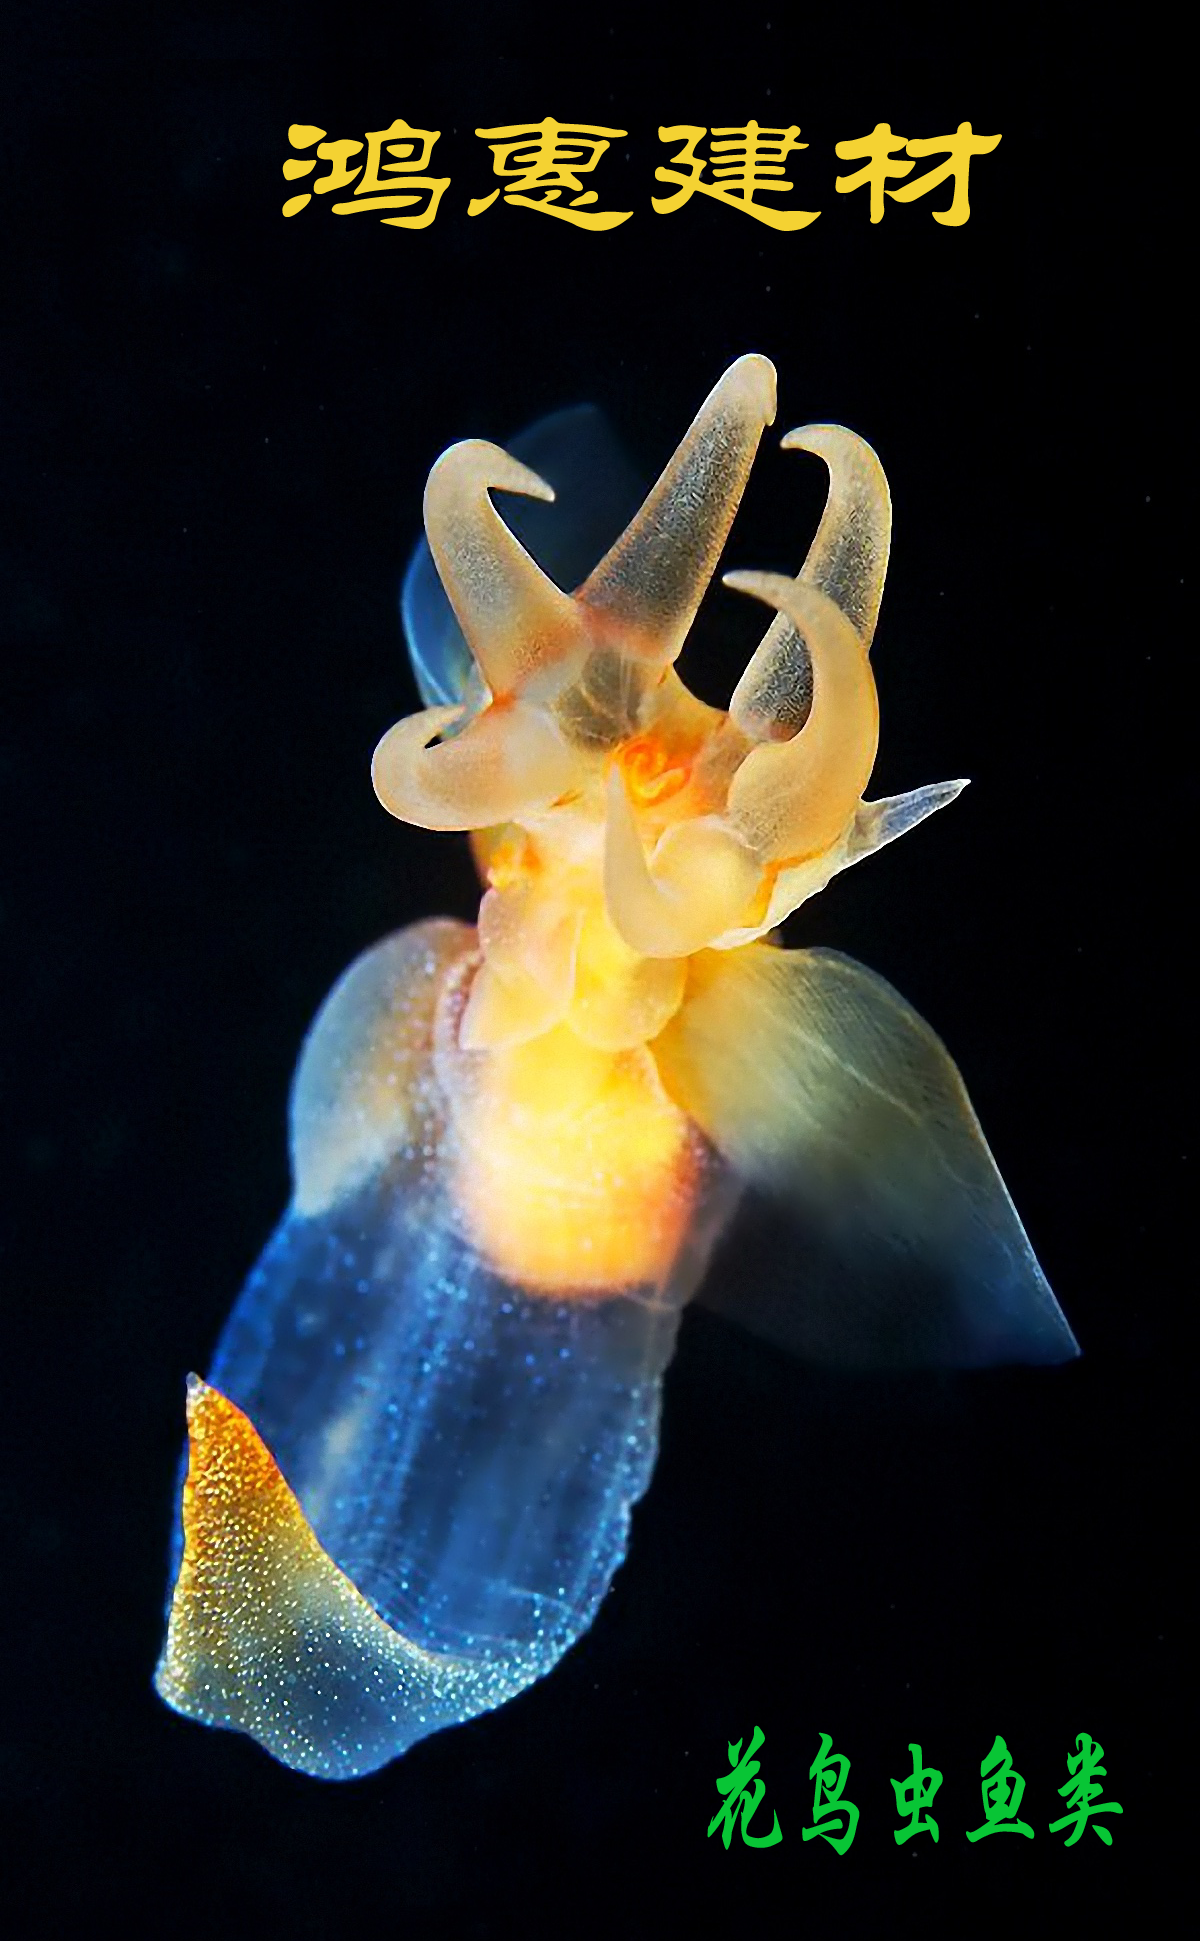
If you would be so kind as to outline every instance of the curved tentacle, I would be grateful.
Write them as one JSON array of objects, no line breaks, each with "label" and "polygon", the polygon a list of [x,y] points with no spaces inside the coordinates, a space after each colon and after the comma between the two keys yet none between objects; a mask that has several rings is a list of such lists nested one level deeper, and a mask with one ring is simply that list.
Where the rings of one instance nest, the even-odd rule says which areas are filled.
[{"label": "curved tentacle", "polygon": [[[826,507],[799,577],[834,601],[854,627],[866,649],[870,648],[880,607],[890,548],[891,504],[886,476],[875,452],[864,440],[840,425],[814,424],[789,431],[780,442],[783,450],[806,450],[824,458],[830,475]],[[740,728],[756,740],[788,739],[807,721],[812,693],[811,668],[803,638],[785,614],[773,621],[736,690],[729,710]]]},{"label": "curved tentacle", "polygon": [[505,697],[519,684],[527,691],[530,676],[573,660],[584,644],[581,619],[573,600],[547,577],[505,524],[489,498],[490,490],[503,489],[552,502],[555,492],[537,474],[488,441],[467,440],[450,447],[435,463],[425,489],[424,512],[427,537],[441,579],[467,641],[494,696]]},{"label": "curved tentacle", "polygon": [[[553,489],[554,502],[527,496],[514,497],[505,507],[505,523],[557,588],[575,589],[641,505],[648,483],[633,466],[602,412],[594,405],[579,405],[551,412],[505,442],[509,457],[528,467]],[[410,557],[402,586],[401,609],[410,660],[423,704],[429,706],[467,702],[469,714],[478,711],[482,680],[435,568],[427,539],[422,535]]]},{"label": "curved tentacle", "polygon": [[891,530],[891,498],[884,470],[873,448],[855,433],[839,425],[812,424],[789,431],[780,442],[783,450],[805,450],[823,457],[831,475],[826,506],[799,577],[831,599],[852,623],[865,648],[869,648],[874,635],[889,558]]},{"label": "curved tentacle", "polygon": [[753,354],[738,359],[722,376],[635,518],[578,591],[576,598],[594,616],[621,634],[623,648],[655,664],[669,665],[677,657],[719,557],[743,492],[762,431],[775,416],[775,370],[767,358]]},{"label": "curved tentacle", "polygon": [[[738,572],[724,575],[724,583],[776,606],[805,644],[813,666],[814,682],[812,705],[805,726],[788,742],[765,742],[751,750],[733,778],[728,797],[728,815],[739,832],[764,859],[796,861],[824,850],[841,835],[853,816],[873,767],[878,739],[878,704],[865,646],[843,611],[813,585],[772,574]],[[764,640],[747,671],[748,677],[769,643]]]},{"label": "curved tentacle", "polygon": [[577,778],[576,761],[548,716],[537,707],[517,701],[489,707],[457,733],[434,748],[429,744],[462,717],[462,707],[431,708],[397,722],[381,739],[372,758],[372,779],[379,801],[396,818],[429,830],[460,831],[487,828],[545,806],[574,786]]}]

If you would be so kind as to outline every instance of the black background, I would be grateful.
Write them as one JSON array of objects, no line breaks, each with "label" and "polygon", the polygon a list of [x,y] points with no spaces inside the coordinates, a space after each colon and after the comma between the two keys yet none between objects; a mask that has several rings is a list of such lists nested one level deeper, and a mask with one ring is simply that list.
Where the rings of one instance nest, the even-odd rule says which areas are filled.
[{"label": "black background", "polygon": [[[7,74],[3,497],[6,1096],[5,1705],[0,1740],[2,1890],[21,1929],[68,1917],[318,1935],[369,1920],[389,1934],[628,1931],[985,1932],[1000,1911],[1057,1925],[1135,1908],[1146,1932],[1174,1931],[1156,1903],[1188,1824],[1180,1788],[1179,1487],[1183,1004],[1173,844],[1185,733],[1179,363],[1168,274],[1171,168],[1151,46],[1048,39],[1044,19],[825,21],[747,6],[717,22],[559,13],[553,32],[452,7],[384,26],[210,8],[156,16],[53,8]],[[700,1310],[689,1314],[666,1386],[660,1466],[600,1619],[552,1676],[495,1715],[428,1741],[372,1780],[332,1787],[286,1772],[250,1743],[179,1721],[152,1695],[185,1370],[204,1365],[236,1289],[287,1196],[283,1109],[294,1052],[324,991],[363,946],[422,914],[474,914],[467,846],[390,822],[366,777],[376,737],[415,702],[395,605],[429,464],[457,436],[507,437],[555,405],[595,399],[653,472],[729,359],[754,348],[779,365],[781,430],[814,418],[845,421],[876,444],[896,496],[893,560],[874,657],[884,721],[875,795],[966,773],[963,801],[804,908],[788,933],[856,954],[892,980],[948,1041],[1084,1357],[1068,1369],[884,1381],[803,1369]],[[442,132],[433,168],[453,179],[433,228],[412,235],[311,207],[281,220],[289,122],[357,137],[400,116]],[[700,198],[668,219],[650,212],[659,122],[742,123],[799,121],[792,202],[823,214],[790,237]],[[592,185],[633,220],[601,236],[500,204],[469,220],[465,201],[492,186],[478,127],[551,115],[624,127]],[[833,145],[886,119],[909,135],[941,134],[966,117],[1003,144],[972,167],[970,223],[942,229],[924,199],[868,224],[865,194],[835,195]],[[726,562],[795,571],[820,510],[823,476],[767,439]],[[705,1839],[728,1742],[757,1726],[783,1844],[763,1854]],[[1076,1732],[1105,1744],[1114,1847],[1048,1835]],[[756,634],[748,603],[713,592],[685,664],[706,699],[725,699]],[[819,1730],[849,1756],[861,1830],[846,1857],[803,1839]],[[1036,1840],[964,1841],[980,1817],[977,1766],[999,1731],[1024,1775]],[[941,1842],[895,1846],[892,1789],[914,1739],[942,1772]]]}]

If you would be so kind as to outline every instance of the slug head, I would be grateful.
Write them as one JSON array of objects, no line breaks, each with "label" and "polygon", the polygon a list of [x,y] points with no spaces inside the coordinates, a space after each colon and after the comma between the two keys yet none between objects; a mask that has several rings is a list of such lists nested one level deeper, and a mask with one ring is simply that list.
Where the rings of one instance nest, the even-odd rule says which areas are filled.
[{"label": "slug head", "polygon": [[728,949],[757,939],[864,850],[862,796],[877,752],[878,708],[868,654],[882,593],[890,535],[890,502],[884,473],[869,446],[843,427],[812,426],[787,434],[783,446],[819,453],[831,473],[827,507],[799,577],[739,571],[724,582],[775,610],[773,618],[723,711],[692,696],[674,667],[731,527],[762,432],[775,416],[775,372],[766,358],[750,354],[727,369],[635,517],[574,594],[559,589],[517,541],[490,498],[497,489],[554,498],[545,481],[494,445],[470,440],[452,447],[434,465],[425,494],[425,531],[438,572],[479,671],[478,704],[429,708],[396,724],[380,742],[372,765],[375,789],[388,811],[423,828],[472,831],[488,888],[480,915],[481,966],[460,1029],[466,1047],[522,1042],[564,1023],[596,1049],[620,1050],[653,1039],[681,1002],[687,959],[702,948]]}]

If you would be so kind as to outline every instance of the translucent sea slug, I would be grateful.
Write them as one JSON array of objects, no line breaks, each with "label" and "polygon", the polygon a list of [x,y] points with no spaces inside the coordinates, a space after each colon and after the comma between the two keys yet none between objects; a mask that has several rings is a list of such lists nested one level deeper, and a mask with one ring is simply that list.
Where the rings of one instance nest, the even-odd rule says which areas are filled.
[{"label": "translucent sea slug", "polygon": [[[731,1313],[802,1351],[953,1364],[1067,1360],[1077,1347],[1029,1246],[947,1052],[887,984],[842,956],[776,948],[770,933],[828,880],[954,798],[959,781],[867,803],[879,718],[868,651],[882,595],[891,528],[887,484],[873,451],[849,430],[823,424],[788,433],[784,448],[819,454],[831,476],[826,510],[799,577],[739,571],[725,582],[773,611],[725,711],[696,699],[674,670],[776,403],[772,365],[747,355],[726,371],[650,494],[575,592],[563,591],[500,518],[492,492],[555,497],[540,473],[486,442],[456,444],[434,465],[424,501],[428,546],[410,572],[405,614],[426,709],[387,732],[374,755],[375,790],[393,815],[428,829],[471,831],[486,886],[476,928],[435,918],[384,940],[350,967],[324,1005],[303,1048],[290,1102],[294,1200],[233,1309],[207,1382],[189,1379],[189,1457],[159,1693],[182,1714],[249,1733],[287,1764],[330,1778],[368,1773],[429,1733],[497,1705],[547,1670],[588,1626],[625,1552],[631,1512],[654,1467],[661,1377],[714,1243],[745,1190],[774,1201],[799,1243],[714,1291]],[[618,465],[589,413],[560,413],[525,440],[564,485],[560,535],[541,550],[546,561],[618,495]]]}]

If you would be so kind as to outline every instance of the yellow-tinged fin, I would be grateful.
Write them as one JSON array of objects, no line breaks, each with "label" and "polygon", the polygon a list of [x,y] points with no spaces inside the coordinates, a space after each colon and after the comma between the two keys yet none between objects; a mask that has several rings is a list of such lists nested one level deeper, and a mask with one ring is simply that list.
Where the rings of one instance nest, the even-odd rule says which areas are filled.
[{"label": "yellow-tinged fin", "polygon": [[321,1777],[350,1778],[381,1766],[434,1726],[467,1718],[510,1695],[533,1674],[439,1657],[410,1642],[384,1621],[321,1547],[289,1485],[248,1417],[216,1389],[192,1375],[188,1383],[189,1460],[182,1505],[184,1548],[155,1683],[162,1698],[178,1712],[203,1722],[246,1732],[286,1764]]},{"label": "yellow-tinged fin", "polygon": [[683,1004],[652,1047],[666,1090],[747,1182],[760,1187],[773,1230],[764,1246],[741,1239],[710,1279],[708,1301],[768,1337],[808,1356],[846,1363],[904,1366],[1064,1361],[1079,1353],[1076,1341],[1040,1269],[984,1138],[959,1073],[939,1039],[884,980],[834,951],[788,951],[756,943],[740,951],[702,953],[692,960]]},{"label": "yellow-tinged fin", "polygon": [[343,974],[323,1004],[304,1043],[292,1087],[290,1115],[295,1210],[307,1217],[316,1216],[350,1193],[405,1146],[428,1144],[436,1103],[428,1078],[435,1006],[447,971],[475,946],[475,932],[466,925],[446,919],[431,919],[413,925],[367,950]]}]

